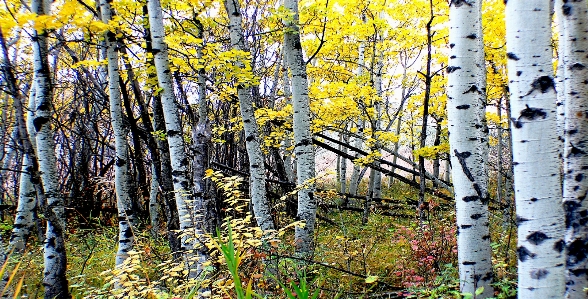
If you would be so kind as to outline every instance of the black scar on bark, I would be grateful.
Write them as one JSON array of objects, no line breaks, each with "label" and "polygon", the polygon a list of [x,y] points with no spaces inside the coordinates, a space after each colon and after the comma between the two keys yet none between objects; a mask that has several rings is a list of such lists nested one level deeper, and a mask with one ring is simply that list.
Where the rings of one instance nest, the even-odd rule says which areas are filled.
[{"label": "black scar on bark", "polygon": [[180,161],[180,165],[185,166],[189,165],[189,161],[188,158],[184,158]]},{"label": "black scar on bark", "polygon": [[470,216],[470,218],[475,220],[479,219],[484,215],[480,214],[474,214]]},{"label": "black scar on bark", "polygon": [[464,104],[466,105],[462,105],[456,106],[456,109],[460,110],[469,109],[470,107],[470,105]]},{"label": "black scar on bark", "polygon": [[49,118],[45,117],[37,117],[33,119],[33,124],[36,132],[39,132],[43,125],[49,122],[50,120]]},{"label": "black scar on bark", "polygon": [[574,181],[580,182],[584,179],[584,175],[581,173],[580,173],[576,175],[574,179],[576,180]]},{"label": "black scar on bark", "polygon": [[177,135],[181,133],[180,132],[176,130],[171,130],[167,131],[168,136],[172,137]]},{"label": "black scar on bark", "polygon": [[469,261],[465,261],[461,264],[466,265],[475,265],[476,263],[477,262]]},{"label": "black scar on bark", "polygon": [[157,48],[154,48],[151,50],[153,55],[155,55],[161,52],[161,50]]},{"label": "black scar on bark", "polygon": [[516,74],[516,76],[518,76],[522,75],[523,72],[521,71],[517,71]]},{"label": "black scar on bark", "polygon": [[55,248],[56,244],[56,238],[54,237],[50,237],[52,238],[48,238],[46,242],[47,245],[46,246],[51,248]]},{"label": "black scar on bark", "polygon": [[572,11],[572,7],[568,4],[567,3],[563,5],[562,6],[562,11],[565,16],[567,16],[571,15]]},{"label": "black scar on bark", "polygon": [[456,45],[453,43],[452,42],[449,46],[451,47],[449,48],[452,48]]},{"label": "black scar on bark", "polygon": [[50,106],[48,102],[47,104],[47,101],[44,101],[38,105],[37,108],[38,111],[48,111],[50,110]]},{"label": "black scar on bark", "polygon": [[541,76],[531,83],[531,90],[524,96],[527,96],[531,94],[534,90],[539,90],[542,92],[540,93],[545,93],[549,91],[549,89],[551,89],[555,90],[555,84],[553,79],[549,76]]},{"label": "black scar on bark", "polygon": [[450,2],[450,6],[453,5],[456,7],[460,7],[464,5],[464,4],[470,6],[472,6],[472,4],[464,0],[453,0]]},{"label": "black scar on bark", "polygon": [[567,131],[568,135],[573,135],[579,132],[578,131],[577,129],[572,129]]},{"label": "black scar on bark", "polygon": [[538,245],[542,243],[549,238],[545,233],[537,231],[529,235],[528,235],[526,239],[531,243],[535,245]]},{"label": "black scar on bark", "polygon": [[485,275],[480,279],[484,281],[489,281],[493,279],[493,275],[494,276],[492,271],[489,272],[485,274],[487,275]]},{"label": "black scar on bark", "polygon": [[472,85],[469,89],[462,93],[463,94],[465,94],[475,92],[481,94],[481,93],[477,86],[476,85]]},{"label": "black scar on bark", "polygon": [[512,118],[513,125],[517,128],[521,128],[523,127],[523,123],[520,119],[534,120],[541,117],[541,118],[545,119],[547,115],[548,114],[542,110],[544,109],[537,108],[533,108],[526,105],[525,109],[521,110],[520,115],[518,119]]},{"label": "black scar on bark", "polygon": [[575,239],[572,243],[567,246],[567,248],[566,252],[568,257],[567,260],[568,265],[574,265],[580,263],[582,263],[587,257],[588,252],[588,248],[585,246],[587,245],[584,239]]},{"label": "black scar on bark", "polygon": [[466,196],[461,199],[465,202],[470,202],[478,200],[480,198],[477,196]]},{"label": "black scar on bark", "polygon": [[455,71],[459,69],[461,69],[461,67],[457,66],[448,66],[446,70],[447,70],[447,73],[453,73]]},{"label": "black scar on bark", "polygon": [[121,167],[125,165],[126,165],[126,160],[122,159],[118,157],[116,157],[116,163],[115,161],[116,166]]},{"label": "black scar on bark", "polygon": [[296,40],[293,46],[295,50],[296,48],[296,50],[300,50],[302,49],[301,45],[300,40]]},{"label": "black scar on bark", "polygon": [[477,35],[475,34],[471,34],[467,36],[466,37],[466,38],[471,39],[476,39],[477,37]]},{"label": "black scar on bark", "polygon": [[486,235],[481,238],[484,240],[489,240],[490,239],[490,235]]},{"label": "black scar on bark", "polygon": [[532,202],[536,202],[538,199],[534,197],[529,200]]},{"label": "black scar on bark", "polygon": [[536,254],[529,251],[526,247],[522,246],[518,248],[517,249],[518,257],[521,262],[524,262],[530,258],[534,258],[536,255]]},{"label": "black scar on bark", "polygon": [[312,144],[311,140],[309,139],[305,139],[300,142],[301,143],[296,144],[296,147],[301,146],[306,146]]},{"label": "black scar on bark", "polygon": [[255,137],[252,135],[251,135],[247,137],[246,140],[248,142],[252,142],[250,141],[254,140]]},{"label": "black scar on bark", "polygon": [[564,240],[559,240],[559,241],[555,243],[553,249],[558,252],[560,253],[564,250],[565,246],[565,244]]},{"label": "black scar on bark", "polygon": [[133,235],[133,233],[131,229],[129,228],[131,227],[127,228],[124,232],[124,234],[123,234],[125,238],[131,238]]},{"label": "black scar on bark", "polygon": [[583,64],[579,63],[576,63],[572,65],[568,68],[571,70],[584,70],[582,69],[586,68]]},{"label": "black scar on bark", "polygon": [[456,57],[457,56],[454,55],[450,56],[450,59],[455,59]]},{"label": "black scar on bark", "polygon": [[468,229],[472,227],[472,225],[461,225],[460,228],[463,229]]},{"label": "black scar on bark", "polygon": [[474,182],[475,180],[469,169],[465,160],[466,159],[471,156],[471,153],[466,151],[466,152],[459,153],[455,148],[454,152],[461,166],[464,173],[468,178],[471,182]]},{"label": "black scar on bark", "polygon": [[533,280],[534,279],[539,280],[543,279],[547,277],[549,273],[549,271],[545,269],[535,269],[530,272],[530,275]]},{"label": "black scar on bark", "polygon": [[524,222],[527,221],[529,221],[529,219],[522,217],[518,215],[517,216],[517,225],[519,225]]},{"label": "black scar on bark", "polygon": [[570,155],[569,153],[568,157],[575,156],[584,155],[587,153],[578,148],[579,147],[574,146],[574,144],[570,143],[571,148],[570,151]]},{"label": "black scar on bark", "polygon": [[517,61],[521,59],[519,58],[513,53],[512,52],[508,52],[507,54],[507,58],[513,60]]}]

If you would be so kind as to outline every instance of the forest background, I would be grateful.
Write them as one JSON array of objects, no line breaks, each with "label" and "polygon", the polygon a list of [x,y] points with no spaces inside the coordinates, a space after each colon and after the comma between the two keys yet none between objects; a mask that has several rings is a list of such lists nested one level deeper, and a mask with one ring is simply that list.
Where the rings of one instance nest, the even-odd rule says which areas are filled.
[{"label": "forest background", "polygon": [[[4,260],[2,290],[4,295],[53,298],[83,297],[220,298],[258,295],[267,297],[374,298],[430,297],[509,298],[517,296],[517,221],[514,204],[511,120],[507,59],[518,61],[506,49],[505,4],[501,1],[344,1],[338,0],[298,1],[100,1],[68,0],[27,2],[7,0],[0,7],[0,38],[2,53],[0,142],[2,159],[0,175]],[[487,162],[478,176],[489,182],[478,202],[491,211],[481,216],[488,232],[480,236],[487,242],[490,277],[469,273],[458,260],[458,229],[455,209],[456,179],[449,176],[451,168],[462,164],[456,148],[450,151],[448,103],[452,91],[447,79],[458,70],[450,53],[450,8],[473,7],[480,11],[480,34],[469,39],[479,42],[482,100],[480,119],[487,135],[478,147],[487,149]],[[562,16],[553,20],[549,17],[550,71],[561,70]],[[529,118],[522,107],[516,127]],[[530,242],[543,243],[543,235],[536,233]],[[563,137],[563,117],[557,133]]]}]

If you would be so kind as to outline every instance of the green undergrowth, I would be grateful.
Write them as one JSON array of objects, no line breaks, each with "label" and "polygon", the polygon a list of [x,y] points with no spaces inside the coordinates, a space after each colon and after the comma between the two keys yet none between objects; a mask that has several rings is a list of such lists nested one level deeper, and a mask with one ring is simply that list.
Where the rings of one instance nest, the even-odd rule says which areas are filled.
[{"label": "green undergrowth", "polygon": [[[71,228],[67,237],[68,273],[71,294],[75,298],[192,298],[200,285],[207,285],[210,290],[204,293],[212,298],[468,298],[459,292],[455,222],[455,217],[452,204],[428,197],[427,219],[421,223],[416,217],[415,208],[409,201],[417,199],[417,191],[399,184],[387,188],[381,196],[391,201],[376,204],[370,213],[368,222],[362,226],[362,212],[340,210],[336,208],[320,209],[319,214],[331,221],[319,220],[316,232],[316,249],[313,256],[300,257],[293,253],[293,231],[291,227],[262,242],[256,231],[246,229],[247,221],[232,221],[231,235],[226,224],[220,232],[221,237],[212,238],[210,244],[214,260],[209,267],[213,274],[205,281],[186,283],[181,264],[170,263],[169,248],[163,238],[154,239],[149,233],[135,235],[137,242],[127,269],[119,272],[113,271],[116,248],[117,227],[103,225],[84,230]],[[514,298],[516,286],[516,231],[509,225],[503,225],[504,218],[500,210],[494,209],[491,214],[492,247],[496,278],[495,286],[496,298]],[[33,241],[25,254],[10,254],[7,269],[12,272],[19,262],[13,285],[22,277],[24,281],[19,293],[25,298],[42,298],[42,244]],[[317,194],[322,205],[341,204],[342,200],[335,192]],[[10,223],[5,223],[3,233],[4,241],[10,232]],[[353,200],[349,205],[363,208],[361,201]],[[237,196],[234,200],[247,205]]]}]

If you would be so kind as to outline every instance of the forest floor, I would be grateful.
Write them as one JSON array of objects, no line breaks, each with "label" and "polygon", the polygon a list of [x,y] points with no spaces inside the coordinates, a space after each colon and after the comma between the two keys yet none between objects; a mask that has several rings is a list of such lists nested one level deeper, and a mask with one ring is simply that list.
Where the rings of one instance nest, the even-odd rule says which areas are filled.
[{"label": "forest floor", "polygon": [[[414,215],[415,207],[405,202],[416,197],[416,192],[409,187],[395,185],[385,189],[383,197],[400,200],[390,206],[383,200],[371,209],[368,224],[362,224],[361,202],[350,202],[356,211],[342,210],[335,208],[342,200],[335,193],[321,195],[319,214],[331,221],[319,221],[316,232],[316,249],[313,256],[306,258],[304,271],[300,270],[301,261],[292,253],[292,231],[284,233],[273,251],[279,270],[268,275],[261,264],[269,258],[262,250],[243,248],[244,254],[238,270],[245,284],[251,282],[255,292],[269,298],[286,298],[289,287],[306,285],[312,295],[316,289],[319,298],[468,298],[467,294],[460,294],[458,285],[456,233],[453,206],[430,199],[428,218],[421,223]],[[136,235],[136,252],[128,269],[119,272],[113,271],[118,227],[99,224],[90,229],[81,229],[70,223],[67,243],[70,292],[74,298],[140,297],[155,298],[192,298],[197,285],[182,280],[181,265],[171,263],[170,251],[164,238],[155,238],[146,230],[140,235]],[[516,284],[516,232],[509,226],[503,226],[502,214],[491,212],[493,259],[496,278],[496,298],[515,298]],[[6,269],[0,274],[9,279],[3,295],[18,293],[23,298],[43,298],[42,283],[43,263],[42,244],[34,239],[25,254],[10,254]],[[220,264],[221,272],[211,277],[214,298],[235,298],[231,288],[233,281],[224,266]],[[5,242],[10,233],[11,225],[9,221],[0,227]],[[113,291],[113,285],[117,283],[130,292]],[[283,284],[282,288],[273,281],[277,277]],[[112,277],[125,277],[116,282]]]}]

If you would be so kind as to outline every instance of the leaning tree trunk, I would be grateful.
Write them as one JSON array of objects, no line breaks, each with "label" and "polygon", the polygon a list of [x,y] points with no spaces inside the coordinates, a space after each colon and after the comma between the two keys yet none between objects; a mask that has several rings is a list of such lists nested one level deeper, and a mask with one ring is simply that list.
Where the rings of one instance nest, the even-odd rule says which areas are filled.
[{"label": "leaning tree trunk", "polygon": [[588,124],[586,120],[588,107],[588,87],[585,82],[588,77],[588,58],[586,54],[588,50],[588,3],[584,0],[570,1],[555,9],[560,10],[563,17],[564,32],[563,38],[560,42],[565,44],[563,55],[564,88],[566,92],[563,99],[565,106],[565,141],[563,158],[564,162],[563,200],[566,218],[566,233],[565,237],[566,249],[566,298],[588,298],[585,290],[588,286],[588,202],[585,198],[588,191],[588,185],[584,182],[588,177]]},{"label": "leaning tree trunk", "polygon": [[551,17],[549,0],[510,0],[506,6],[506,26],[509,88],[512,95],[511,105],[514,177],[518,232],[518,254],[519,258],[518,273],[518,298],[563,298],[565,290],[564,274],[564,213],[561,203],[560,167],[558,156],[556,92],[552,72]]},{"label": "leaning tree trunk", "polygon": [[[244,126],[246,147],[249,159],[250,185],[250,194],[255,218],[260,228],[265,231],[274,229],[269,203],[266,195],[264,158],[260,146],[258,125],[255,119],[254,110],[252,103],[252,91],[249,83],[238,83],[237,90],[241,114]],[[230,20],[229,27],[231,43],[233,49],[239,51],[246,51],[245,43],[243,34],[241,13],[239,1],[233,0],[224,0],[226,10]],[[237,67],[244,72],[248,70],[243,62],[237,62]]]},{"label": "leaning tree trunk", "polygon": [[485,79],[484,50],[481,43],[481,0],[470,0],[468,1],[452,1],[450,7],[450,25],[449,40],[451,49],[448,71],[447,105],[450,151],[456,208],[456,213],[458,232],[458,259],[460,279],[460,291],[473,294],[483,286],[483,292],[475,298],[486,298],[493,297],[491,252],[488,213],[489,196],[487,190],[488,175],[486,166],[487,162],[488,132],[485,128],[484,118],[480,116],[485,114],[486,102],[485,94],[481,78]]},{"label": "leaning tree trunk", "polygon": [[[53,114],[53,93],[48,58],[47,31],[35,31],[32,38],[33,48],[36,96],[35,95],[36,113],[33,121],[36,132],[37,151],[39,168],[47,202],[46,214],[47,224],[46,238],[44,244],[44,277],[43,282],[46,299],[69,298],[68,282],[66,276],[66,269],[67,263],[64,238],[65,228],[64,201],[59,189],[59,179],[56,165],[57,161],[53,136],[53,130],[51,126]],[[45,15],[48,11],[49,4],[41,0],[32,0],[32,11],[38,15]]]},{"label": "leaning tree trunk", "polygon": [[169,150],[172,167],[172,173],[174,188],[174,193],[180,221],[180,228],[184,235],[182,238],[182,249],[191,277],[195,275],[191,272],[197,271],[198,265],[193,261],[194,238],[198,238],[194,231],[194,219],[190,213],[191,209],[189,192],[191,191],[190,183],[188,179],[188,171],[189,161],[185,151],[185,147],[180,119],[178,113],[170,70],[167,46],[164,40],[164,31],[162,11],[161,5],[159,0],[148,0],[148,9],[150,29],[152,38],[154,58],[159,86],[159,94],[161,98],[166,127],[166,134],[169,146]]},{"label": "leaning tree trunk", "polygon": [[298,0],[285,0],[285,7],[294,14],[292,20],[288,21],[286,25],[289,28],[285,34],[285,41],[284,48],[287,54],[287,60],[292,76],[292,100],[294,112],[293,119],[293,125],[297,171],[297,183],[300,187],[298,194],[298,208],[297,215],[298,219],[305,222],[305,226],[296,226],[295,236],[296,248],[297,252],[304,255],[312,252],[314,232],[314,228],[316,216],[316,200],[314,197],[315,183],[311,180],[315,177],[315,166],[313,146],[310,130],[310,109],[308,91],[308,83],[306,69],[306,65],[303,56],[298,23]]},{"label": "leaning tree trunk", "polygon": [[[129,252],[133,249],[134,237],[132,226],[134,215],[130,198],[131,189],[128,183],[127,134],[123,122],[123,118],[121,97],[118,57],[116,33],[112,31],[108,31],[105,36],[107,49],[109,102],[111,118],[111,123],[113,128],[115,140],[115,187],[117,203],[119,229],[118,248],[115,261],[116,266],[121,265],[129,256]],[[109,0],[100,0],[101,13],[103,22],[108,23],[112,18],[111,4]]]}]

